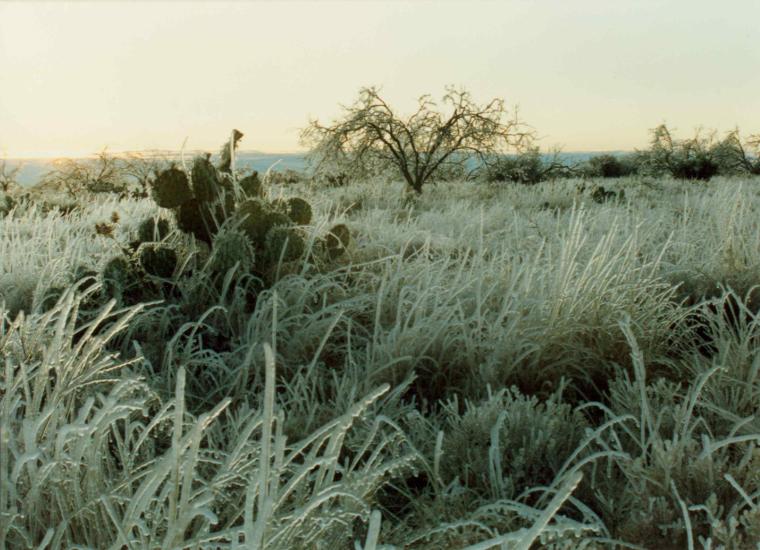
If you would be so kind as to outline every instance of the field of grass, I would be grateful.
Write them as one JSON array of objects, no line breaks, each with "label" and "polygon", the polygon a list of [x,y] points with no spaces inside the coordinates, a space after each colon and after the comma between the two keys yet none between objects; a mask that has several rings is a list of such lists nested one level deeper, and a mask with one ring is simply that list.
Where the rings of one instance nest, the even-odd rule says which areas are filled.
[{"label": "field of grass", "polygon": [[[102,299],[102,267],[128,245],[146,216],[169,217],[151,200],[94,199],[66,212],[21,202],[0,223],[0,548],[617,548],[760,548],[760,315],[760,178],[715,178],[707,183],[633,177],[609,181],[562,180],[529,186],[464,182],[429,185],[418,199],[404,198],[402,184],[358,183],[339,188],[315,188],[306,183],[266,189],[270,197],[304,196],[315,209],[307,243],[338,222],[352,232],[348,252],[327,266],[298,261],[283,263],[264,289],[237,263],[221,281],[211,280],[209,247],[174,229],[164,240],[181,252],[179,264],[167,281],[177,301],[129,305]],[[595,182],[616,193],[604,201],[591,193]],[[94,229],[107,222],[111,233]]]}]

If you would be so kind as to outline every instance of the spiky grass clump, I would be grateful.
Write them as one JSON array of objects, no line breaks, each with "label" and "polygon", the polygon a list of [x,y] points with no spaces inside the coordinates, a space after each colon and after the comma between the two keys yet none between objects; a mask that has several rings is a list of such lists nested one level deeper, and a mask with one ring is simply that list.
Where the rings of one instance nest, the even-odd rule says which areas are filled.
[{"label": "spiky grass clump", "polygon": [[159,173],[152,186],[152,194],[153,198],[158,205],[164,208],[174,208],[193,198],[193,194],[186,174],[177,168],[172,167]]},{"label": "spiky grass clump", "polygon": [[[78,297],[68,291],[50,312],[8,323],[5,310],[0,309],[0,350],[7,364],[0,382],[0,425],[4,439],[0,451],[0,480],[4,486],[0,506],[0,547],[137,547],[179,548],[208,545],[282,549],[314,547],[328,542],[342,548],[353,540],[353,524],[368,521],[372,496],[385,477],[415,462],[416,456],[393,429],[363,431],[363,446],[371,453],[348,464],[339,463],[347,433],[362,419],[369,419],[369,410],[389,389],[378,388],[301,441],[287,445],[282,433],[284,412],[276,400],[274,354],[266,343],[264,386],[258,407],[234,410],[228,397],[197,418],[186,410],[186,369],[178,368],[172,393],[163,402],[137,374],[145,368],[140,358],[130,361],[121,360],[105,347],[140,315],[140,306],[114,316],[112,303],[104,308],[95,322],[75,338]],[[213,442],[213,461],[206,455],[208,443]],[[107,329],[96,336],[94,330],[106,321]]]},{"label": "spiky grass clump", "polygon": [[514,499],[527,489],[551,484],[583,441],[587,423],[581,414],[562,402],[560,396],[541,402],[534,396],[524,396],[515,388],[501,392],[480,403],[466,402],[464,414],[459,414],[457,402],[449,402],[445,409],[443,427],[444,436],[442,449],[441,476],[446,485],[458,479],[462,485],[478,492],[481,496]]}]

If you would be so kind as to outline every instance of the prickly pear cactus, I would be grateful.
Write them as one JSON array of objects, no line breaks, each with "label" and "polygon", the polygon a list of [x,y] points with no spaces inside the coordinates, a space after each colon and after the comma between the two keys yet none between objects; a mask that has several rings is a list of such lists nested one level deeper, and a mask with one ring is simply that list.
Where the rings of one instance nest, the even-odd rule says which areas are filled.
[{"label": "prickly pear cactus", "polygon": [[192,199],[182,204],[175,212],[178,228],[183,232],[192,234],[198,239],[207,243],[211,243],[212,238],[211,225],[213,221],[206,205],[196,199]]},{"label": "prickly pear cactus", "polygon": [[191,187],[186,174],[182,171],[175,167],[172,167],[159,173],[152,186],[152,195],[155,202],[160,206],[164,208],[174,208],[193,198]]},{"label": "prickly pear cactus", "polygon": [[239,230],[234,230],[226,228],[219,232],[215,237],[213,241],[209,265],[211,270],[217,273],[226,274],[237,262],[242,272],[250,271],[254,267],[255,259],[255,253],[252,245],[246,234]]},{"label": "prickly pear cactus", "polygon": [[177,266],[178,260],[176,252],[171,248],[167,246],[155,245],[148,245],[141,248],[139,255],[139,261],[141,266],[147,274],[157,277],[167,279],[171,278]]},{"label": "prickly pear cactus", "polygon": [[265,247],[267,260],[271,263],[295,261],[300,258],[306,249],[306,245],[302,236],[296,228],[283,225],[279,225],[271,228],[267,233],[265,241]]},{"label": "prickly pear cactus", "polygon": [[125,298],[132,296],[140,286],[140,277],[136,266],[127,258],[118,256],[108,261],[102,272],[103,288],[106,294],[115,298],[121,302],[125,302]]},{"label": "prickly pear cactus", "polygon": [[161,241],[167,237],[170,231],[170,227],[168,221],[165,219],[157,219],[154,217],[150,217],[141,222],[138,227],[138,241],[141,243]]},{"label": "prickly pear cactus", "polygon": [[286,199],[282,198],[275,198],[270,201],[270,206],[275,210],[282,213],[287,214],[288,210],[288,204]]},{"label": "prickly pear cactus", "polygon": [[264,193],[264,188],[262,183],[258,176],[258,172],[253,172],[253,173],[243,178],[239,181],[239,185],[245,196],[250,198],[259,197],[263,197]]},{"label": "prickly pear cactus", "polygon": [[221,188],[219,176],[216,169],[208,158],[200,157],[195,158],[191,171],[191,176],[192,188],[195,198],[200,202],[209,202],[215,200],[218,196]]},{"label": "prickly pear cactus", "polygon": [[293,222],[299,225],[306,225],[312,222],[312,212],[311,205],[304,199],[298,197],[294,197],[287,200],[287,214]]},{"label": "prickly pear cactus", "polygon": [[283,225],[292,225],[290,218],[285,214],[276,210],[269,204],[261,199],[248,199],[241,204],[236,211],[236,215],[241,221],[240,228],[257,248],[264,248],[266,235],[272,227]]},{"label": "prickly pear cactus", "polygon": [[325,239],[325,242],[328,255],[332,258],[336,258],[345,252],[350,242],[350,232],[348,228],[345,224],[337,224],[331,228]]}]

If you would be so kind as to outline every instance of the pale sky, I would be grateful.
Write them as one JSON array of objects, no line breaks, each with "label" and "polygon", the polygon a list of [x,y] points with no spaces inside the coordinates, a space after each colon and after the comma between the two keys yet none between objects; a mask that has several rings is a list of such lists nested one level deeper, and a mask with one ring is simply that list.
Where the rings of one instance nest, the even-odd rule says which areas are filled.
[{"label": "pale sky", "polygon": [[216,150],[234,127],[246,133],[241,148],[275,152],[298,151],[298,131],[314,116],[326,122],[340,114],[339,104],[351,104],[361,86],[380,85],[389,103],[406,113],[423,92],[440,98],[447,83],[466,87],[480,103],[501,96],[510,106],[519,105],[522,118],[539,132],[543,148],[558,145],[567,151],[624,150],[646,146],[649,129],[664,121],[685,138],[699,125],[724,131],[738,125],[745,134],[760,132],[760,0],[549,0],[488,2],[366,1],[348,2],[0,2],[0,157],[78,155],[102,150],[178,149],[187,137],[187,148]]}]

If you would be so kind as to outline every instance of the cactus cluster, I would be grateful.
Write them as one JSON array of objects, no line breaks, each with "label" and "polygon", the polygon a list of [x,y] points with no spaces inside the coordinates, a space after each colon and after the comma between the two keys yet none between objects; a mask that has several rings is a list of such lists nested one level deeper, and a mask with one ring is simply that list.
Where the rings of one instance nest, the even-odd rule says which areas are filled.
[{"label": "cactus cluster", "polygon": [[591,198],[596,202],[601,204],[611,200],[617,199],[621,201],[625,199],[625,195],[624,190],[621,190],[617,193],[610,191],[606,190],[603,186],[595,186],[591,193]]},{"label": "cactus cluster", "polygon": [[[223,272],[238,263],[251,272],[266,273],[272,264],[295,261],[303,257],[307,249],[303,233],[297,226],[308,225],[312,220],[312,207],[305,199],[298,198],[266,200],[263,184],[255,172],[238,180],[231,166],[231,160],[242,133],[235,131],[234,138],[223,146],[220,166],[215,166],[208,155],[195,157],[189,175],[173,166],[158,175],[153,185],[153,198],[159,206],[172,210],[178,229],[211,245],[213,259],[209,264],[213,270]],[[335,258],[345,251],[350,239],[349,229],[342,224],[333,228],[319,244],[319,249],[329,258]],[[158,272],[165,273],[169,270],[158,266],[158,253],[152,248],[143,252],[146,261],[141,263],[146,270],[149,265]],[[161,231],[147,225],[141,233],[141,238]],[[248,240],[244,247],[240,241],[241,236]],[[222,229],[228,225],[235,230]]]},{"label": "cactus cluster", "polygon": [[194,159],[189,179],[186,173],[173,166],[159,173],[152,185],[152,197],[159,206],[172,210],[178,226],[181,231],[192,234],[197,238],[210,244],[214,233],[225,217],[227,212],[234,206],[233,189],[230,179],[222,176],[207,156]]}]

